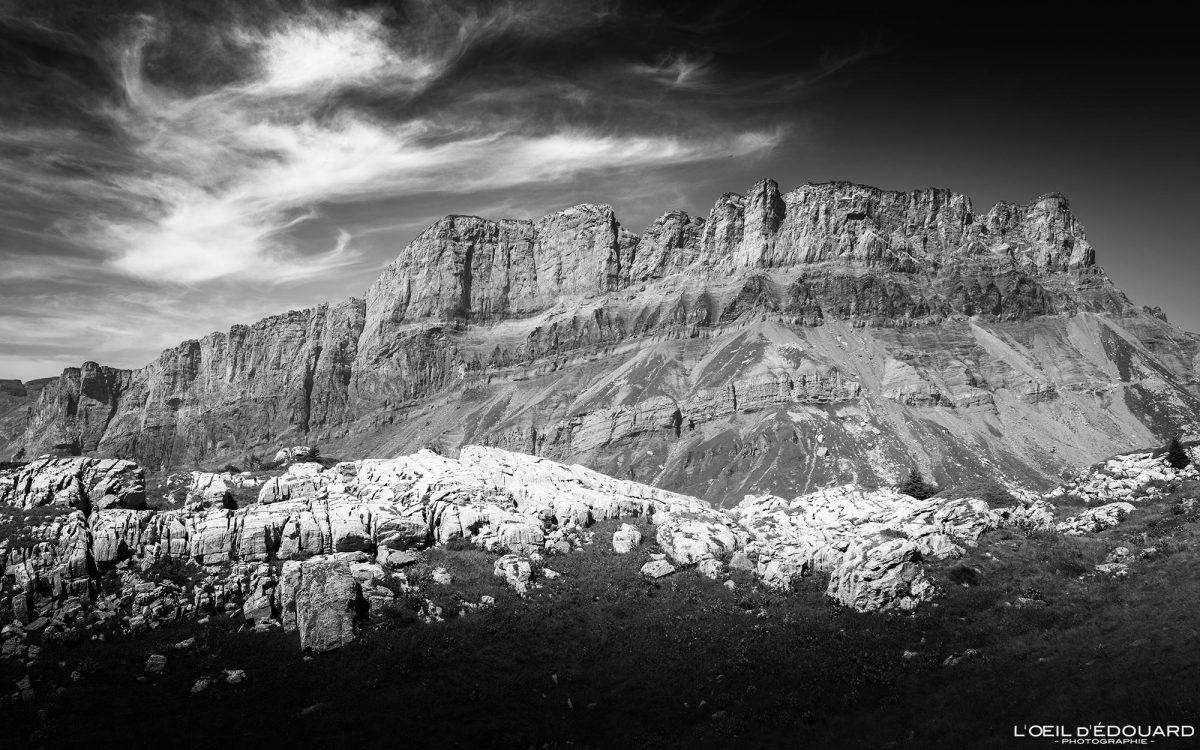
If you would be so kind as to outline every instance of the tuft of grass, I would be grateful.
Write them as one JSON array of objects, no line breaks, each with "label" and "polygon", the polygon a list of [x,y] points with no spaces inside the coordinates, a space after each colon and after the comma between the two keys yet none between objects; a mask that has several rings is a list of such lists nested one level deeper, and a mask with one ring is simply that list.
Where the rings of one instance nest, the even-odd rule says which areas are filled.
[{"label": "tuft of grass", "polygon": [[975,569],[965,565],[958,565],[950,569],[947,576],[952,583],[969,586],[975,586],[979,584],[979,574]]},{"label": "tuft of grass", "polygon": [[244,487],[237,487],[230,490],[230,495],[236,508],[243,508],[257,503],[261,486],[248,486]]},{"label": "tuft of grass", "polygon": [[469,539],[464,537],[455,537],[440,545],[441,549],[450,552],[459,552],[475,550],[477,549],[476,545]]}]

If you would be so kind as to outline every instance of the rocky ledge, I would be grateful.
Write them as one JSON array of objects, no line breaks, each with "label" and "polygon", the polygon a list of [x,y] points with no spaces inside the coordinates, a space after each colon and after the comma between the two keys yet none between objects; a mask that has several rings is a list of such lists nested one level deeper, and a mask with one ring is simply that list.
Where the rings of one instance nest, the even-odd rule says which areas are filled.
[{"label": "rocky ledge", "polygon": [[[147,509],[144,472],[131,462],[81,458],[41,460],[0,473],[2,591],[0,601],[5,656],[28,656],[25,634],[40,630],[42,640],[145,631],[171,621],[234,613],[251,628],[297,631],[302,648],[333,649],[353,639],[357,620],[422,591],[404,572],[431,545],[495,552],[495,574],[522,595],[555,579],[547,559],[599,543],[622,555],[650,542],[659,548],[641,574],[658,579],[688,568],[733,588],[730,570],[751,570],[764,585],[785,591],[811,575],[828,576],[827,596],[841,604],[863,612],[907,611],[938,596],[937,586],[924,574],[923,561],[960,557],[988,531],[1007,525],[1060,534],[1088,534],[1117,524],[1143,501],[1180,480],[1198,478],[1195,468],[1173,469],[1153,453],[1130,454],[1091,468],[1054,492],[998,507],[972,497],[918,499],[891,489],[868,490],[851,485],[827,488],[789,500],[772,495],[749,496],[724,511],[698,499],[521,453],[469,445],[455,460],[425,450],[409,456],[335,463],[296,462],[261,484],[254,499],[239,508],[233,494],[256,481],[230,474],[190,473],[184,508]],[[1055,503],[1077,504],[1081,492],[1089,502],[1075,515],[1060,513]],[[442,610],[427,599],[420,619],[441,620]],[[607,520],[616,531],[601,539],[587,528]],[[490,605],[484,600],[464,603],[462,613]],[[654,535],[646,541],[639,525]]]}]

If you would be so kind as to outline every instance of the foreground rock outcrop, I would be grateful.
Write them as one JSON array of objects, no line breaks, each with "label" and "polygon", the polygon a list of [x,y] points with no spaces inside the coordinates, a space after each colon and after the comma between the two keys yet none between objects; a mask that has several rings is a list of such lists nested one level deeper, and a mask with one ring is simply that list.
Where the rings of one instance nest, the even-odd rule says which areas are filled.
[{"label": "foreground rock outcrop", "polygon": [[916,499],[890,489],[867,492],[848,484],[788,500],[772,496],[748,497],[732,511],[752,539],[745,549],[757,559],[756,572],[768,585],[788,589],[795,579],[819,573],[832,575],[828,594],[839,602],[864,611],[912,608],[935,595],[932,585],[925,581],[919,565],[920,560],[960,557],[964,546],[974,545],[982,534],[1007,522],[1003,516],[978,499]]},{"label": "foreground rock outcrop", "polygon": [[[604,543],[617,555],[637,550],[647,523],[659,549],[642,568],[644,578],[659,579],[690,568],[713,580],[727,579],[729,570],[751,570],[766,586],[786,590],[808,576],[828,577],[827,594],[836,602],[863,612],[910,610],[938,595],[925,570],[926,561],[959,557],[989,530],[1014,525],[1050,533],[1087,534],[1117,525],[1153,494],[1199,476],[1192,465],[1177,471],[1151,453],[1120,457],[1082,474],[1067,487],[1097,487],[1096,471],[1119,481],[1098,486],[1095,506],[1065,518],[1052,503],[1064,490],[995,509],[982,499],[934,497],[922,500],[888,489],[867,491],[852,485],[828,488],[787,500],[773,495],[746,496],[736,507],[724,511],[702,500],[520,453],[469,445],[456,460],[427,451],[392,459],[372,459],[334,464],[297,463],[261,486],[257,502],[238,508],[192,500],[226,491],[209,473],[193,472],[183,508],[167,510],[120,507],[125,502],[145,504],[142,470],[132,463],[81,458],[40,461],[0,472],[2,494],[0,620],[13,622],[12,635],[38,630],[46,638],[69,638],[113,628],[135,634],[171,621],[234,613],[255,629],[278,627],[297,632],[302,648],[325,651],[349,643],[362,619],[422,592],[403,572],[430,545],[464,545],[498,554],[493,572],[522,596],[557,575],[542,561],[596,542],[587,527],[599,521],[626,519]],[[443,617],[442,609],[425,599],[418,617],[430,623]],[[1123,476],[1148,477],[1140,492],[1126,493]],[[435,569],[432,585],[453,582]]]},{"label": "foreground rock outcrop", "polygon": [[280,579],[280,605],[284,630],[298,631],[300,648],[317,651],[327,651],[346,645],[354,639],[354,625],[365,605],[360,584],[352,573],[349,561],[335,557],[318,557],[300,561],[287,561],[282,567]]},{"label": "foreground rock outcrop", "polygon": [[40,459],[8,472],[0,472],[0,504],[29,509],[42,506],[69,507],[87,511],[94,507],[102,509],[144,507],[146,502],[144,470],[131,461],[79,457],[81,458]]},{"label": "foreground rock outcrop", "polygon": [[1114,457],[1082,470],[1047,494],[1047,498],[1053,500],[1077,499],[1087,504],[1103,502],[1139,500],[1143,501],[1160,496],[1168,484],[1180,479],[1200,479],[1195,462],[1200,454],[1195,448],[1188,452],[1191,463],[1181,469],[1174,469],[1167,464],[1163,455],[1152,452],[1133,453]]},{"label": "foreground rock outcrop", "polygon": [[831,574],[828,590],[830,597],[844,605],[860,611],[912,610],[919,604],[932,598],[936,588],[924,575],[920,567],[921,553],[916,544],[906,539],[894,539],[874,546],[863,547],[848,553],[841,563]]},{"label": "foreground rock outcrop", "polygon": [[914,463],[940,484],[987,477],[1011,486],[1049,486],[1062,471],[1177,434],[1197,433],[1200,338],[1131,303],[1107,278],[1065,198],[1051,193],[1024,205],[1002,203],[977,214],[966,197],[946,190],[888,191],[848,183],[808,184],[786,193],[768,179],[741,195],[725,194],[704,218],[670,210],[638,236],[622,227],[609,206],[582,204],[530,222],[447,216],[406,246],[361,299],[281,315],[181,344],[138,371],[87,363],[46,385],[29,411],[19,452],[131,457],[150,467],[270,458],[297,459],[296,449],[319,445],[327,455],[399,455],[432,445],[451,455],[462,445],[481,444],[548,457],[726,504],[748,492],[771,491],[790,496],[837,484],[894,484]]},{"label": "foreground rock outcrop", "polygon": [[[717,524],[723,517],[701,500],[534,457],[472,446],[457,461],[426,451],[395,459],[345,462],[326,468],[316,463],[296,463],[260,487],[257,503],[235,508],[229,498],[232,475],[192,472],[182,508],[166,510],[120,507],[124,504],[145,505],[142,471],[132,463],[84,458],[45,460],[0,473],[5,508],[40,509],[50,515],[18,536],[0,541],[0,558],[7,577],[3,607],[21,623],[84,610],[93,624],[120,616],[124,630],[135,633],[161,621],[236,610],[257,627],[275,621],[298,633],[303,647],[321,651],[350,641],[355,623],[373,606],[386,606],[406,584],[391,582],[383,568],[398,569],[411,562],[411,550],[459,541],[487,550],[525,554],[563,554],[575,549],[575,531],[602,519],[639,517],[673,524],[672,540],[699,520]],[[528,560],[511,553],[501,571],[522,594],[531,582]],[[96,578],[114,572],[136,598],[99,597]],[[720,547],[694,538],[677,552],[684,557]],[[50,633],[71,631],[78,625],[69,617],[43,623]],[[146,580],[160,568],[169,572],[169,580]]]}]

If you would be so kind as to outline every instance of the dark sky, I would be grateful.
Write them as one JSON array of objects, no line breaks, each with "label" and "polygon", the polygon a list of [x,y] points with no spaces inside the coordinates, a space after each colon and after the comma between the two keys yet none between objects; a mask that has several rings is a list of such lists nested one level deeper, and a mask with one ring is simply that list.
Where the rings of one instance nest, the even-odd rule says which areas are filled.
[{"label": "dark sky", "polygon": [[1196,44],[1172,6],[1130,5],[1120,14],[1098,14],[1099,4],[951,6],[897,2],[884,12],[861,3],[839,10],[793,2],[399,2],[395,3],[0,0],[0,377],[35,378],[90,360],[137,367],[179,341],[271,313],[360,294],[402,246],[433,220],[448,213],[532,217],[582,201],[610,203],[633,232],[672,207],[704,215],[717,197],[770,175],[787,190],[809,181],[848,180],[894,189],[945,187],[969,195],[979,213],[998,200],[1025,202],[1051,190],[1067,194],[1105,268],[1136,303],[1161,305],[1177,325],[1200,331],[1193,215],[1200,158]]}]

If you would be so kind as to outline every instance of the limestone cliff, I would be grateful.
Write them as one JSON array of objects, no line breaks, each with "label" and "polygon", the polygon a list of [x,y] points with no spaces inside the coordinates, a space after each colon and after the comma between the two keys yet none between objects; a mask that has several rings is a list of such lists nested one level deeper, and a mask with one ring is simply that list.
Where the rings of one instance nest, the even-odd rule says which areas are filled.
[{"label": "limestone cliff", "polygon": [[670,210],[638,236],[621,227],[610,206],[580,205],[530,222],[451,216],[432,225],[401,252],[360,300],[282,315],[182,344],[140,370],[114,370],[91,363],[65,372],[40,395],[23,438],[25,455],[58,452],[130,457],[152,466],[211,463],[288,444],[319,443],[326,455],[398,455],[429,445],[450,452],[469,442],[529,452],[729,503],[752,491],[791,495],[834,482],[889,482],[916,463],[939,480],[1046,484],[1063,469],[1197,428],[1199,338],[1134,305],[1107,278],[1064,196],[1049,194],[1025,205],[1003,203],[977,215],[966,197],[945,190],[889,191],[845,183],[811,184],[786,193],[767,179],[743,195],[725,194],[704,219]]},{"label": "limestone cliff", "polygon": [[0,379],[0,462],[5,460],[19,450],[24,439],[24,432],[32,409],[42,388],[53,378],[25,382],[9,379]]}]

